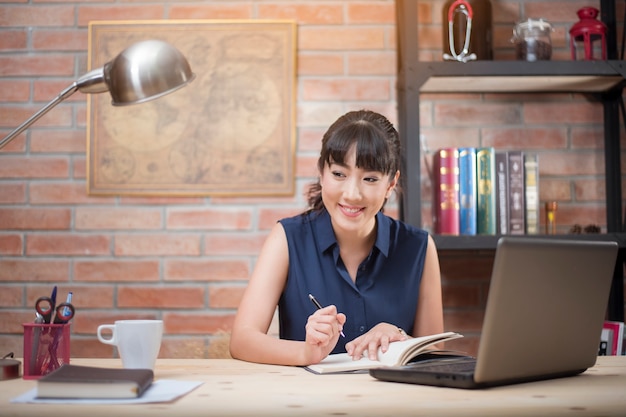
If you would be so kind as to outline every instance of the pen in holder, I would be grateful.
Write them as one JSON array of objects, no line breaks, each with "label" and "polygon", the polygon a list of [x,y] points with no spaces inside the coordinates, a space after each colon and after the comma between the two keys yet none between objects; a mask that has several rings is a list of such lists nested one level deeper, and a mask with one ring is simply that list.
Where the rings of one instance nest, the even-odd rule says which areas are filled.
[{"label": "pen in holder", "polygon": [[58,324],[49,324],[23,323],[24,331],[24,360],[23,379],[37,379],[70,362],[70,323]]}]

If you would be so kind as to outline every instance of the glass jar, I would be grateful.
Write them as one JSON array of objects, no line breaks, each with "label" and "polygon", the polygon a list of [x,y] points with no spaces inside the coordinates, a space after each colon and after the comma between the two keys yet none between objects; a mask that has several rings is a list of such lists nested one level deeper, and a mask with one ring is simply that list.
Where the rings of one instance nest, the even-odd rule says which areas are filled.
[{"label": "glass jar", "polygon": [[551,33],[553,30],[552,25],[543,19],[528,19],[527,21],[518,23],[514,28],[512,41],[515,45],[516,57],[519,60],[529,61],[550,60],[552,53]]}]

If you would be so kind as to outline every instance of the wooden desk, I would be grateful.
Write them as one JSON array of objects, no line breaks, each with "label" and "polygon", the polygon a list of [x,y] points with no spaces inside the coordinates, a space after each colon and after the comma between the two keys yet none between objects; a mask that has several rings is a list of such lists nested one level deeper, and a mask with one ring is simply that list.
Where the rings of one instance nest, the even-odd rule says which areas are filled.
[{"label": "wooden desk", "polygon": [[[315,375],[299,368],[261,365],[232,360],[163,359],[157,361],[156,378],[205,381],[200,387],[172,403],[121,405],[89,405],[11,404],[10,400],[34,387],[36,382],[19,379],[0,382],[0,416],[79,416],[83,417],[114,416],[319,416],[448,416],[562,416],[626,416],[626,357],[600,357],[595,367],[576,377],[472,391],[383,382],[375,380],[367,374],[337,375]],[[121,366],[118,359],[74,359],[73,364],[114,367]]]}]

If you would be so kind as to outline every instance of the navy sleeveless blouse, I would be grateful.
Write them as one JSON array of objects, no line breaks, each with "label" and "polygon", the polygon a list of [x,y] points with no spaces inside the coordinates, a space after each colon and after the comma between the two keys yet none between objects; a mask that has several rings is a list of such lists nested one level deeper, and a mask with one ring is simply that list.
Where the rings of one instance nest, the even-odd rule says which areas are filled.
[{"label": "navy sleeveless blouse", "polygon": [[398,326],[410,333],[413,328],[428,239],[427,232],[391,218],[379,212],[376,217],[377,225],[377,237],[372,251],[359,267],[355,284],[351,279],[339,255],[339,249],[328,212],[324,210],[318,213],[310,213],[280,220],[287,237],[289,252],[289,265],[287,281],[279,302],[279,334],[282,339],[305,341],[305,326],[308,318],[316,309],[307,296],[310,292],[323,306],[334,304],[347,318],[343,331],[346,337],[340,339],[332,353],[345,352],[345,344],[368,331],[378,323],[385,322]]}]

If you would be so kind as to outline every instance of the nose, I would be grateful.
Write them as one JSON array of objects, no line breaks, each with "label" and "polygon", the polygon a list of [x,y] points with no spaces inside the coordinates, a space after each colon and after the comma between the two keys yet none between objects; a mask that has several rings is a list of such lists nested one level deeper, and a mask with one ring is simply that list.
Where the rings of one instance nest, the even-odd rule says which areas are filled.
[{"label": "nose", "polygon": [[360,185],[360,181],[356,178],[351,178],[344,182],[344,188],[343,193],[346,201],[358,201],[361,197]]}]

